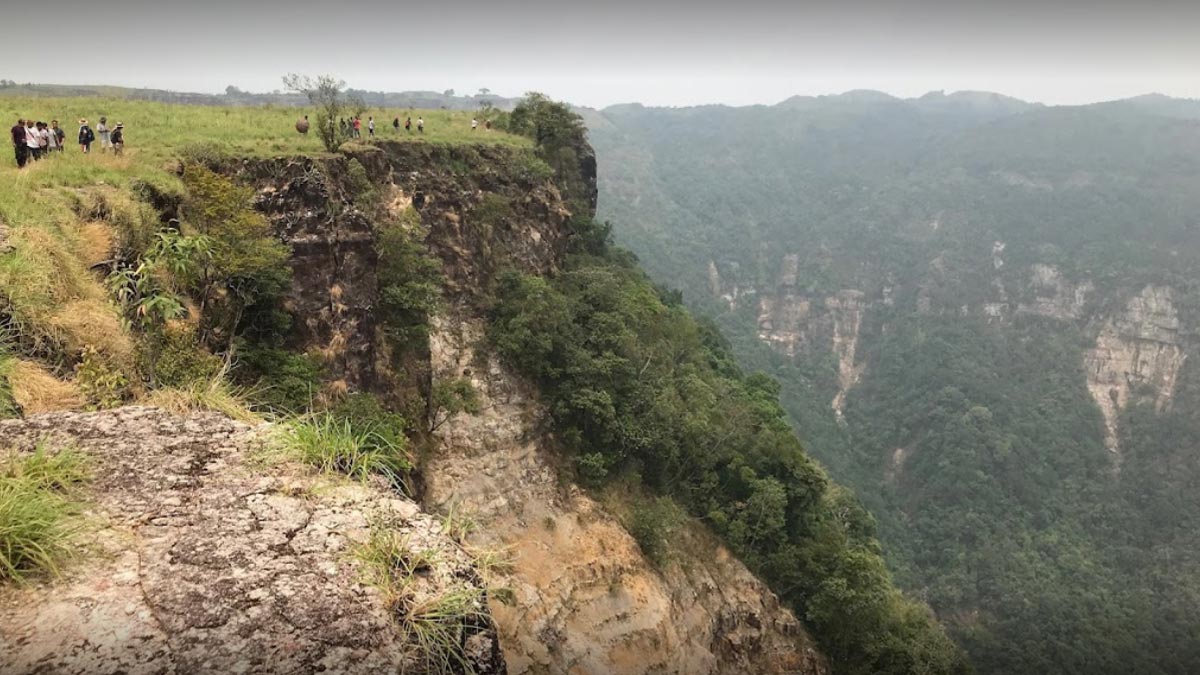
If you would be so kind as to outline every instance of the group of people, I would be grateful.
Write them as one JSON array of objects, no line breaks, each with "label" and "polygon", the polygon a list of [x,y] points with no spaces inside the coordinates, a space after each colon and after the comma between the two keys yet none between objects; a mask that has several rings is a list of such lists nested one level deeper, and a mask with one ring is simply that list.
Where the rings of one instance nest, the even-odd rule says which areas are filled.
[{"label": "group of people", "polygon": [[[53,153],[65,151],[66,133],[57,120],[53,120],[48,124],[30,119],[19,119],[10,131],[18,168],[24,168],[29,162],[39,160]],[[116,154],[121,154],[124,148],[124,125],[118,122],[110,129],[107,124],[107,118],[102,116],[94,131],[86,119],[80,119],[77,140],[82,153],[89,153],[92,146],[99,137],[102,151],[110,150]]]}]

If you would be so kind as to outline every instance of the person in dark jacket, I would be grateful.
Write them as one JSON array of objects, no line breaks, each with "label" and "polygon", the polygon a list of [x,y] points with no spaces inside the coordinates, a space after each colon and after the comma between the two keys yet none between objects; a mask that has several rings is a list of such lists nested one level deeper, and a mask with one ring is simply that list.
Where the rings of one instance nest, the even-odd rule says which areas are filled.
[{"label": "person in dark jacket", "polygon": [[123,124],[118,122],[111,133],[110,141],[114,154],[119,156],[119,155],[123,154],[124,145]]},{"label": "person in dark jacket", "polygon": [[28,160],[28,147],[26,143],[25,119],[19,119],[14,127],[11,128],[11,137],[14,148],[16,161],[18,168],[23,168],[26,164]]},{"label": "person in dark jacket", "polygon": [[81,119],[78,135],[78,141],[82,152],[86,154],[90,152],[90,148],[95,139],[95,134],[86,119]]},{"label": "person in dark jacket", "polygon": [[394,131],[398,133],[401,124],[399,119],[400,118],[396,117],[393,122]]}]

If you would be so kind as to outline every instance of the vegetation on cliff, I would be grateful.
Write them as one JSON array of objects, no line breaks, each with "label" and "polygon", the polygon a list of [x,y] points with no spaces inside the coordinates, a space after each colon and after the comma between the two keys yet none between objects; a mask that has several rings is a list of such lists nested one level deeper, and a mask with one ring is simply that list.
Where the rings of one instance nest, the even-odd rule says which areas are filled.
[{"label": "vegetation on cliff", "polygon": [[[790,100],[773,107],[656,110],[624,105],[595,115],[591,131],[602,161],[602,214],[615,220],[617,236],[638,254],[655,280],[682,288],[690,305],[716,317],[743,367],[764,369],[780,378],[781,399],[810,452],[859,495],[877,519],[884,550],[901,586],[927,600],[984,673],[1184,673],[1194,671],[1200,651],[1194,531],[1200,508],[1196,498],[1196,367],[1193,360],[1200,250],[1196,225],[1200,107],[1195,102],[1139,100],[1051,110],[986,94],[931,95],[912,100],[842,96]],[[1104,419],[1089,386],[1086,355],[1096,347],[1096,333],[1149,284],[1169,288],[1180,326],[1141,342],[1142,350],[1115,378],[1138,383],[1155,355],[1179,348],[1189,355],[1176,374],[1139,385],[1120,416],[1119,456],[1106,449]],[[843,289],[862,291],[863,312],[851,322],[834,304]],[[843,389],[843,359],[851,376],[841,419],[829,405]]]}]

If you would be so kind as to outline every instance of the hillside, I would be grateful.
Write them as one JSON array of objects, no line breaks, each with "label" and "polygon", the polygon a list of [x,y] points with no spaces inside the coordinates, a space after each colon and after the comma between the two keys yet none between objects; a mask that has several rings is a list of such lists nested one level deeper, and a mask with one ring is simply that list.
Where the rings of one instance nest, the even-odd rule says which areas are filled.
[{"label": "hillside", "polygon": [[855,93],[749,108],[651,109],[627,105],[588,114],[600,165],[601,211],[658,282],[681,289],[690,306],[717,318],[744,367],[765,369],[781,380],[783,404],[811,453],[860,496],[877,519],[884,550],[903,588],[928,600],[982,673],[1187,673],[1199,666],[1195,531],[1200,512],[1193,487],[1200,476],[1195,342],[1200,264],[1200,103],[1155,96],[1083,107],[1046,108],[987,94],[935,94],[912,100]]},{"label": "hillside", "polygon": [[[497,121],[504,130],[470,132],[469,113],[426,111],[425,138],[385,133],[327,153],[292,129],[296,110],[192,107],[114,99],[0,98],[9,115],[123,121],[128,145],[123,156],[66,152],[23,169],[0,167],[0,415],[0,447],[13,450],[0,466],[0,499],[45,507],[43,528],[16,509],[20,547],[7,546],[0,583],[0,636],[22,645],[17,672],[32,671],[46,654],[107,653],[114,662],[187,670],[233,631],[244,647],[211,657],[230,668],[270,673],[323,663],[350,649],[343,671],[385,665],[430,672],[506,672],[739,673],[966,672],[967,666],[923,605],[897,592],[878,552],[871,518],[808,457],[786,424],[773,381],[737,369],[720,334],[656,289],[594,216],[596,163],[577,119],[562,105],[534,96]],[[96,615],[73,614],[67,606],[111,577],[144,593],[129,613],[107,586]],[[296,595],[291,570],[319,567],[330,596]],[[283,632],[304,649],[293,661],[269,658]],[[94,616],[131,616],[129,630],[95,632]],[[146,437],[146,453],[121,452],[112,438]],[[344,618],[335,640],[316,631],[330,613]],[[190,602],[197,612],[173,622],[161,618]],[[171,581],[191,584],[196,597],[170,593]],[[283,613],[284,622],[250,620],[255,612]],[[387,503],[402,514],[398,521],[370,506]],[[397,111],[367,111],[385,120]]]}]

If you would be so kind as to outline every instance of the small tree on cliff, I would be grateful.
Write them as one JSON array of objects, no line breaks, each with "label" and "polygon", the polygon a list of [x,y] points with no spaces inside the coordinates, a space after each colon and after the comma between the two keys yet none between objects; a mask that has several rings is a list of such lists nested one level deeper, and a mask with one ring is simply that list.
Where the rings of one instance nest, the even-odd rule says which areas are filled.
[{"label": "small tree on cliff", "polygon": [[358,97],[346,94],[345,82],[329,75],[314,77],[289,74],[283,77],[283,83],[288,90],[304,94],[317,109],[316,116],[316,126],[318,135],[328,152],[335,152],[345,137],[338,125],[339,118],[349,115],[362,114],[366,107]]}]

